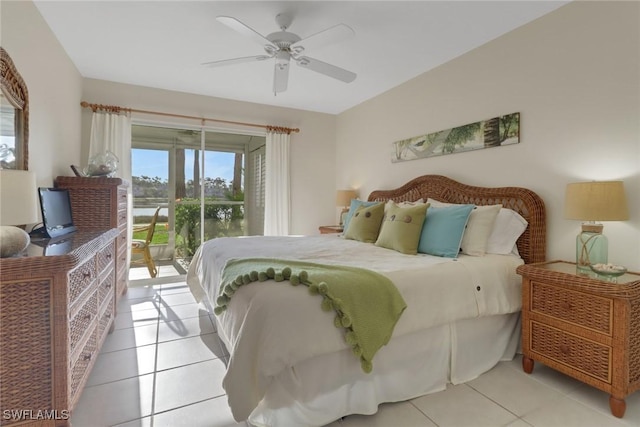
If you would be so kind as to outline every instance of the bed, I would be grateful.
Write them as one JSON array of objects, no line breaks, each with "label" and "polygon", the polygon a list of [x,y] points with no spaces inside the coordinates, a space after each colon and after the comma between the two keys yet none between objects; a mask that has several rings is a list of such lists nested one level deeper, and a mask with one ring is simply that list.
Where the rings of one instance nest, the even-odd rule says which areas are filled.
[{"label": "bed", "polygon": [[393,282],[406,304],[389,340],[373,357],[371,372],[366,372],[346,340],[344,331],[334,325],[334,312],[319,310],[319,301],[302,286],[291,286],[295,278],[264,282],[246,280],[246,285],[235,288],[232,298],[224,300],[224,309],[215,316],[219,334],[230,354],[223,384],[234,418],[258,426],[321,426],[350,414],[374,414],[380,403],[402,401],[445,389],[448,383],[458,384],[474,379],[502,360],[511,360],[519,346],[521,297],[520,278],[514,271],[519,264],[545,261],[545,205],[534,191],[517,187],[486,188],[462,184],[443,176],[425,174],[394,190],[371,192],[368,202],[402,202],[424,201],[488,207],[498,205],[520,215],[527,223],[511,253],[486,253],[481,256],[440,257],[427,254],[411,255],[336,235],[227,238],[214,239],[203,244],[196,253],[189,269],[187,282],[195,298],[206,303],[210,309],[219,306],[225,266],[243,258],[272,259],[300,263],[317,263],[338,268],[351,266],[371,270]]}]

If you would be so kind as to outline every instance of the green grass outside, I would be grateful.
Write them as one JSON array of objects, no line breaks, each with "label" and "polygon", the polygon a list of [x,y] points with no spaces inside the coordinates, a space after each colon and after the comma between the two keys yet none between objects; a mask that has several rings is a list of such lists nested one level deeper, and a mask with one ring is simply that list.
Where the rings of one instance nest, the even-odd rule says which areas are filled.
[{"label": "green grass outside", "polygon": [[[154,235],[151,244],[156,245],[164,245],[168,244],[169,236],[166,224],[156,224]],[[147,235],[147,231],[142,231],[140,232],[133,232],[133,240],[145,240]]]}]

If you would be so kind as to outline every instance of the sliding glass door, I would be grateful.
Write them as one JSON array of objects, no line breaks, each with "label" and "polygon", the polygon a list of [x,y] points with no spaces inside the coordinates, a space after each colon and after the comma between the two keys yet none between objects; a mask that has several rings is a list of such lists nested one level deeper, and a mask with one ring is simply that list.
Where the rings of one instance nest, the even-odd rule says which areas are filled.
[{"label": "sliding glass door", "polygon": [[255,168],[252,162],[246,163],[247,155],[259,147],[264,148],[264,136],[228,134],[206,131],[203,136],[200,130],[176,129],[135,125],[132,129],[132,163],[134,210],[134,224],[147,222],[149,213],[156,206],[162,206],[156,232],[162,240],[153,239],[151,247],[154,258],[159,262],[173,263],[185,270],[194,253],[202,242],[213,238],[257,234],[256,230],[262,230],[251,223],[262,216],[258,211],[264,207],[245,199],[245,186],[255,194]]}]

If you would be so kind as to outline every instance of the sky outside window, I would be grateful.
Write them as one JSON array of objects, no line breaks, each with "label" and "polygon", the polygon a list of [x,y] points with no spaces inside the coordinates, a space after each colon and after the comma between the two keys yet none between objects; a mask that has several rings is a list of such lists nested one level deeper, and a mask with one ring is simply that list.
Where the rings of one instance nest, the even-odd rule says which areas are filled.
[{"label": "sky outside window", "polygon": [[[157,177],[164,181],[168,181],[168,152],[163,150],[136,149],[132,149],[132,176],[147,176],[151,178]],[[233,171],[234,167],[235,153],[214,151],[207,151],[205,158],[205,176],[213,178],[224,178],[229,184],[233,179]],[[193,150],[185,150],[185,176],[189,177],[193,177],[193,168],[194,154]]]}]

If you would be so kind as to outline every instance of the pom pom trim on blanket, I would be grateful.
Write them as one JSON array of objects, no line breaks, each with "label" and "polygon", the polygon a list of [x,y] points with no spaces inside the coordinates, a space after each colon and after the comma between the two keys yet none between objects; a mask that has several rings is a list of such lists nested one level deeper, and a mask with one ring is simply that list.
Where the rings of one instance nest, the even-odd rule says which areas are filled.
[{"label": "pom pom trim on blanket", "polygon": [[[354,355],[359,358],[362,370],[367,374],[373,370],[372,359],[378,349],[389,341],[395,324],[406,307],[406,304],[391,281],[385,277],[369,270],[340,266],[332,266],[294,261],[252,258],[229,260],[223,272],[223,281],[214,309],[215,315],[220,315],[227,309],[232,297],[242,286],[252,283],[272,280],[276,282],[288,281],[293,286],[303,285],[308,287],[309,294],[322,296],[320,307],[323,311],[329,312],[333,310],[336,314],[333,324],[336,328],[343,329],[345,342],[350,346]],[[378,293],[377,299],[384,303],[369,307],[359,307],[361,300],[377,301],[371,298],[372,293]],[[357,292],[367,292],[367,298],[362,298]],[[321,280],[325,276],[331,280]],[[242,270],[246,272],[235,275]],[[369,323],[375,323],[372,327]]]}]

